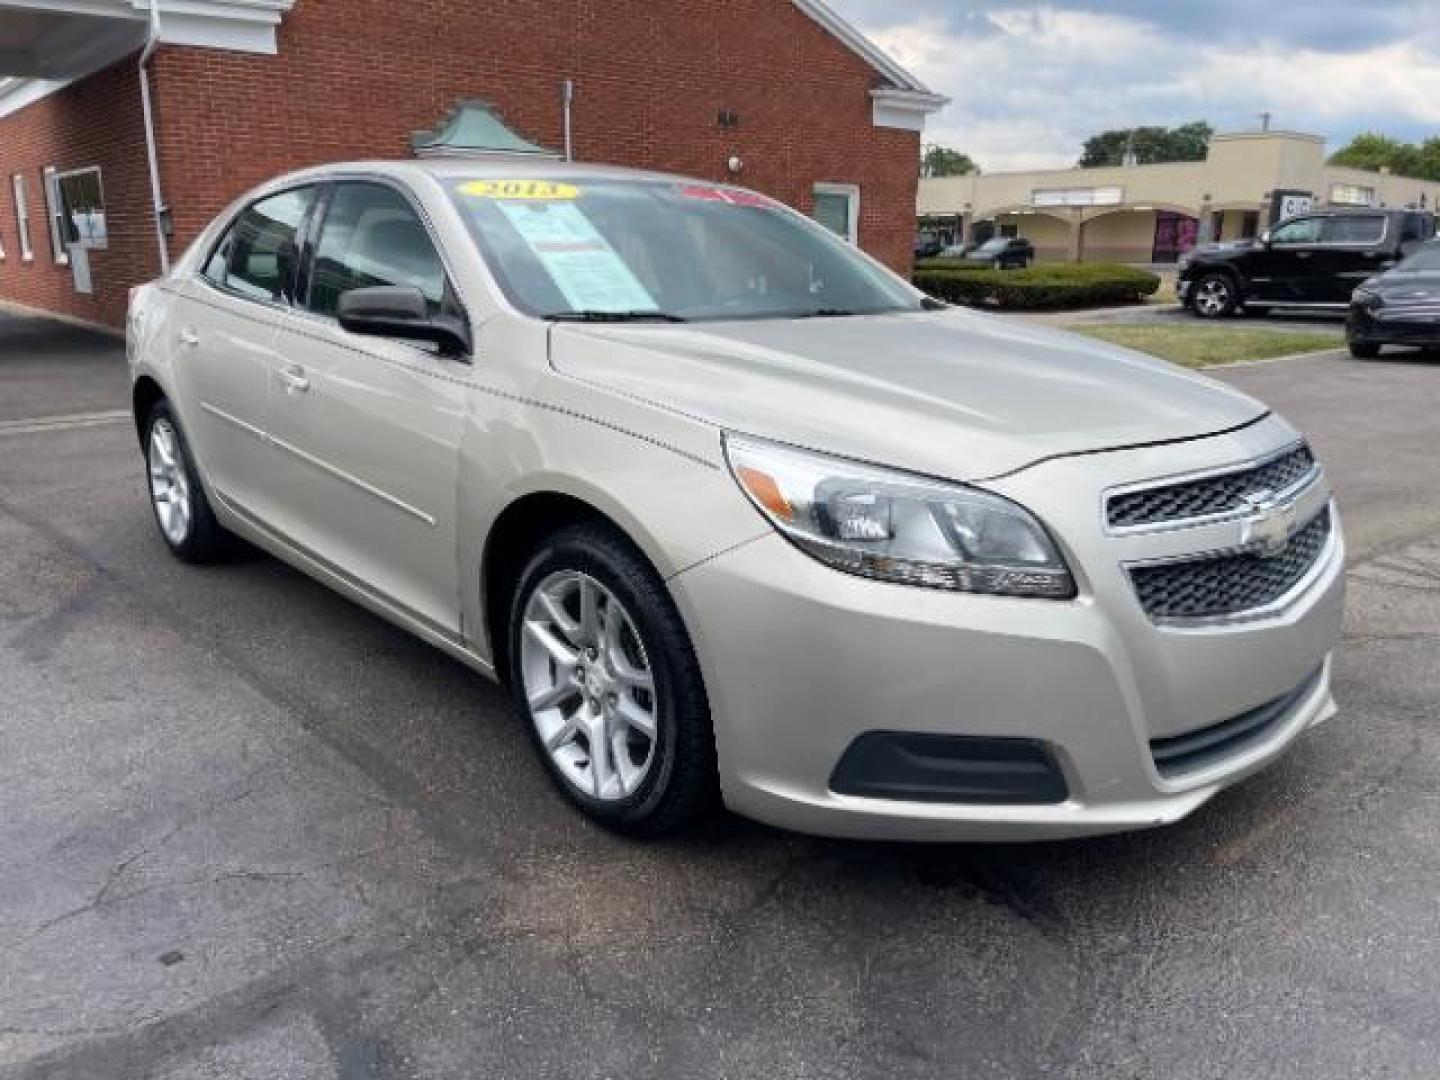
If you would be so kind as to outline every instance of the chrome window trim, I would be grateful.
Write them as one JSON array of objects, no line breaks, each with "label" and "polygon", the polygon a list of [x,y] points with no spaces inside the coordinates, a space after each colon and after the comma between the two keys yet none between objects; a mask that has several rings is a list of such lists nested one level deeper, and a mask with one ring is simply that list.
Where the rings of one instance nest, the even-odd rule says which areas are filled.
[{"label": "chrome window trim", "polygon": [[[1139,534],[1165,532],[1221,523],[1242,518],[1253,512],[1250,508],[1244,507],[1209,514],[1158,522],[1116,526],[1109,522],[1109,503],[1116,496],[1166,488],[1258,469],[1289,455],[1308,444],[1302,436],[1280,448],[1244,461],[1159,478],[1113,486],[1103,490],[1101,500],[1101,520],[1104,533],[1113,536],[1131,536]],[[1297,498],[1323,477],[1323,468],[1316,458],[1310,470],[1289,486],[1274,494],[1276,503],[1285,503]]]},{"label": "chrome window trim", "polygon": [[[1261,620],[1282,614],[1296,603],[1330,567],[1340,543],[1340,533],[1334,500],[1330,498],[1293,531],[1292,536],[1312,524],[1322,513],[1329,512],[1331,516],[1331,527],[1325,543],[1307,572],[1285,593],[1264,605],[1224,615],[1189,616],[1150,616],[1141,606],[1140,611],[1155,626],[1170,629],[1201,629],[1237,625]],[[1252,544],[1153,559],[1128,561],[1121,564],[1133,588],[1132,569],[1249,554],[1254,554],[1256,549]]]}]

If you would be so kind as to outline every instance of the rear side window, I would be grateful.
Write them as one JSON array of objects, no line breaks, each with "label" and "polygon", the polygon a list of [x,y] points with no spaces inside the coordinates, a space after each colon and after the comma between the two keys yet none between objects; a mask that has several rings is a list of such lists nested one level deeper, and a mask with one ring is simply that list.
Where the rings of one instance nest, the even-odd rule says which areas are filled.
[{"label": "rear side window", "polygon": [[1327,242],[1334,243],[1364,244],[1377,243],[1382,239],[1385,229],[1385,218],[1381,216],[1347,216],[1330,218],[1326,223],[1324,238]]},{"label": "rear side window", "polygon": [[340,295],[351,289],[378,286],[413,286],[420,290],[433,314],[440,312],[446,296],[446,279],[443,263],[417,213],[405,197],[387,185],[359,181],[338,183],[330,201],[315,250],[306,308],[321,315],[334,316]]},{"label": "rear side window", "polygon": [[241,213],[213,251],[202,272],[207,279],[230,290],[261,300],[272,301],[283,299],[297,257],[296,234],[313,197],[313,186],[289,190],[260,200]]},{"label": "rear side window", "polygon": [[1433,219],[1424,214],[1412,214],[1405,214],[1400,238],[1402,242],[1428,240],[1433,234]]}]

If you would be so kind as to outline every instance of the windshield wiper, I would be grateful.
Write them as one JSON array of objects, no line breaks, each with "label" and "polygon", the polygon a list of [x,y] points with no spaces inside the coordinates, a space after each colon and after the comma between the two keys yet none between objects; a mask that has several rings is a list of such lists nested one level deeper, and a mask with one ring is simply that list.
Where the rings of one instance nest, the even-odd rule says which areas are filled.
[{"label": "windshield wiper", "polygon": [[553,321],[567,321],[600,323],[653,322],[681,323],[689,321],[683,317],[662,311],[654,310],[607,311],[602,310],[559,311],[546,317]]},{"label": "windshield wiper", "polygon": [[792,317],[797,318],[840,317],[850,317],[858,315],[856,311],[840,308],[826,308],[822,307],[797,313]]}]

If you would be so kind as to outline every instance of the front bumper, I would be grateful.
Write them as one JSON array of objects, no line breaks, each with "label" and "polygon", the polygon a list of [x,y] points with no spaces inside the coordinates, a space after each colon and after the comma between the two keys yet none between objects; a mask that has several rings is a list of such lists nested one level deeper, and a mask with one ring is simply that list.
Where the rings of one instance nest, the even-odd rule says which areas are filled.
[{"label": "front bumper", "polygon": [[[848,576],[815,562],[775,534],[753,541],[671,579],[672,591],[692,632],[712,703],[725,800],[735,811],[781,827],[834,836],[914,840],[1014,840],[1079,836],[1155,826],[1180,819],[1223,788],[1271,763],[1303,730],[1333,714],[1328,657],[1338,637],[1343,603],[1343,547],[1338,534],[1302,593],[1263,619],[1196,627],[1160,627],[1145,618],[1121,569],[1126,545],[1102,534],[1093,500],[1106,485],[1150,474],[1165,457],[1175,473],[1270,447],[1289,430],[1271,419],[1236,434],[1173,447],[1059,460],[991,485],[1046,516],[1081,579],[1081,596],[1069,602],[986,597],[917,588]],[[1064,801],[1030,805],[916,801],[837,794],[830,786],[836,764],[858,737],[876,731],[1036,740],[1046,746],[1065,777]],[[1305,687],[1260,739],[1182,776],[1161,776],[1149,744],[1209,726],[1291,693]],[[1063,526],[1083,503],[1093,533]],[[1054,500],[1055,491],[1068,491],[1075,507]]]},{"label": "front bumper", "polygon": [[1346,331],[1347,341],[1355,343],[1409,345],[1420,347],[1440,347],[1440,309],[1430,314],[1382,309],[1377,311],[1352,303],[1347,314]]}]

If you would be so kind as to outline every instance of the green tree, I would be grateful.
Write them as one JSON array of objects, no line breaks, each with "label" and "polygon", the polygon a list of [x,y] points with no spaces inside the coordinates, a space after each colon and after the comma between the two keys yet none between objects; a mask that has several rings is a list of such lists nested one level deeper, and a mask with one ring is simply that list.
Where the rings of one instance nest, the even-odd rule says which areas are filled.
[{"label": "green tree", "polygon": [[1440,138],[1432,137],[1417,145],[1374,132],[1367,132],[1355,136],[1350,143],[1329,157],[1330,164],[1375,171],[1385,168],[1398,175],[1435,181],[1440,179]]},{"label": "green tree", "polygon": [[923,150],[919,171],[923,178],[967,175],[980,172],[979,168],[968,155],[953,149],[937,145],[930,145]]},{"label": "green tree", "polygon": [[1139,164],[1204,160],[1213,129],[1207,122],[1195,121],[1172,128],[1149,126],[1105,131],[1086,140],[1078,164],[1082,167],[1123,165],[1128,151]]}]

